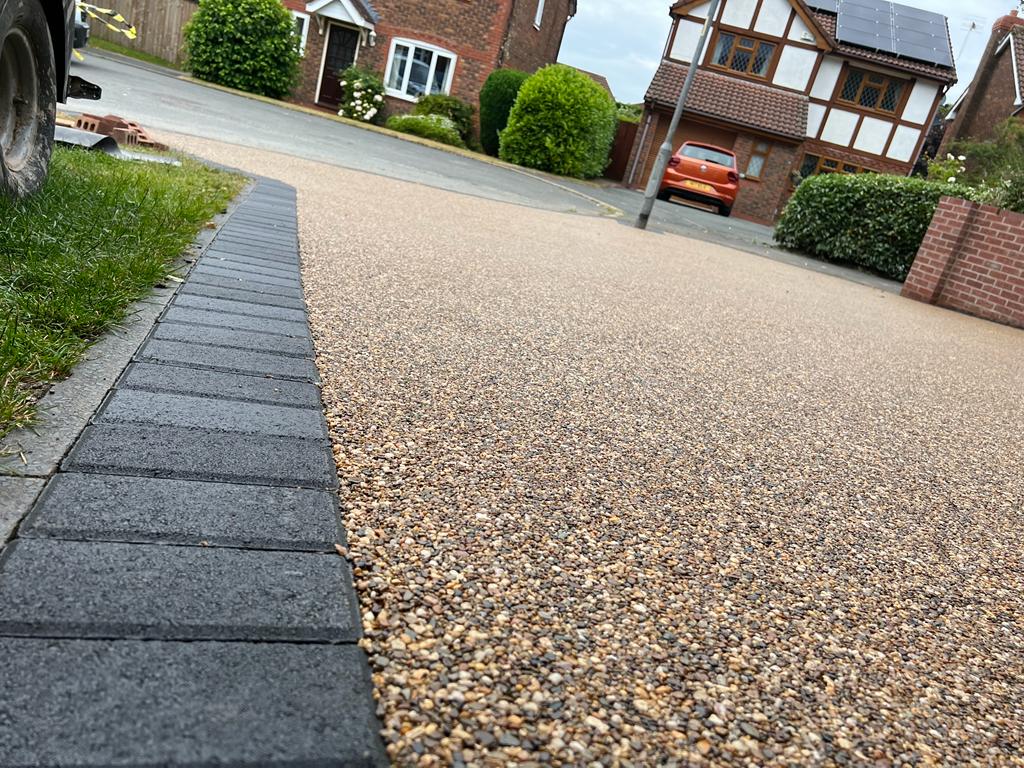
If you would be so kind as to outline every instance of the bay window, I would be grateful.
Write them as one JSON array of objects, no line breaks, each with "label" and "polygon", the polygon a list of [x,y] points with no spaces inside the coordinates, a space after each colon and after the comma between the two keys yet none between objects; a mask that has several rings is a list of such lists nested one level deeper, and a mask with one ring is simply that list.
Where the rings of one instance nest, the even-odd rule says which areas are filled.
[{"label": "bay window", "polygon": [[424,95],[449,94],[457,56],[451,52],[422,42],[394,38],[391,43],[385,77],[385,84],[388,95],[407,100],[414,101]]}]

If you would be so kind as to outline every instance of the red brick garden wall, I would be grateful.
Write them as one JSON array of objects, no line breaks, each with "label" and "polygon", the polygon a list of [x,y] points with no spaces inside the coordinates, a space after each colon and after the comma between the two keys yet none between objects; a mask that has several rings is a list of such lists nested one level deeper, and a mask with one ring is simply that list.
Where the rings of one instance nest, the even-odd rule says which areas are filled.
[{"label": "red brick garden wall", "polygon": [[1024,328],[1024,215],[953,198],[942,198],[902,291],[903,296],[1017,327]]}]

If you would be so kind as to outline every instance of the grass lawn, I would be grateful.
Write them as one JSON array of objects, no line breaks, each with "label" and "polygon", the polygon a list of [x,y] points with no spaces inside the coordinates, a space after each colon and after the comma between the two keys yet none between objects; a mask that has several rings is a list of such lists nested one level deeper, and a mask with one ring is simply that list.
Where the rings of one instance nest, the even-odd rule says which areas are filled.
[{"label": "grass lawn", "polygon": [[186,159],[182,167],[122,161],[97,153],[56,148],[49,180],[41,193],[23,202],[0,198],[0,438],[14,429],[32,424],[36,402],[50,382],[65,377],[96,338],[124,318],[131,303],[145,295],[168,274],[171,264],[212,216],[220,212],[245,183],[241,177],[211,169]]},{"label": "grass lawn", "polygon": [[[139,60],[140,61],[175,70],[180,70],[181,68],[172,62],[157,56],[122,45],[118,43],[109,41],[96,37],[90,37],[89,46],[97,49],[104,50]],[[83,51],[83,56],[89,57],[88,47]]]}]

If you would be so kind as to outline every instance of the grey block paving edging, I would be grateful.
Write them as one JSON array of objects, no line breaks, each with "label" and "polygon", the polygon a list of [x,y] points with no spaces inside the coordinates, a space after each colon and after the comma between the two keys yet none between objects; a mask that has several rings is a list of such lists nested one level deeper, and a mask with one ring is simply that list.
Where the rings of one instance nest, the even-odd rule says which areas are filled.
[{"label": "grey block paving edging", "polygon": [[239,216],[206,240],[202,255],[174,294],[151,306],[159,316],[129,365],[111,377],[105,399],[50,481],[36,480],[29,496],[38,498],[0,557],[0,691],[0,765],[122,765],[255,766],[386,766],[367,658],[355,644],[362,634],[350,563],[341,555],[346,540],[337,499],[338,476],[325,424],[300,274],[294,189],[263,179],[234,210]]}]

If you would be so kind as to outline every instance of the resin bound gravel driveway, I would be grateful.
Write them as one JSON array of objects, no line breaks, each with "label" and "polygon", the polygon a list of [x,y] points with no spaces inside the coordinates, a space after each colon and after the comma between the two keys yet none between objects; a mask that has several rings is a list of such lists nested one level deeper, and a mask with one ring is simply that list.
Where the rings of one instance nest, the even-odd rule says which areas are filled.
[{"label": "resin bound gravel driveway", "polygon": [[1024,333],[904,300],[880,291],[680,237],[639,233],[618,223],[515,207],[269,154],[189,139],[187,148],[220,162],[249,168],[298,186],[303,269],[371,660],[389,751],[398,765],[1024,765],[1024,559],[1022,555]]}]

